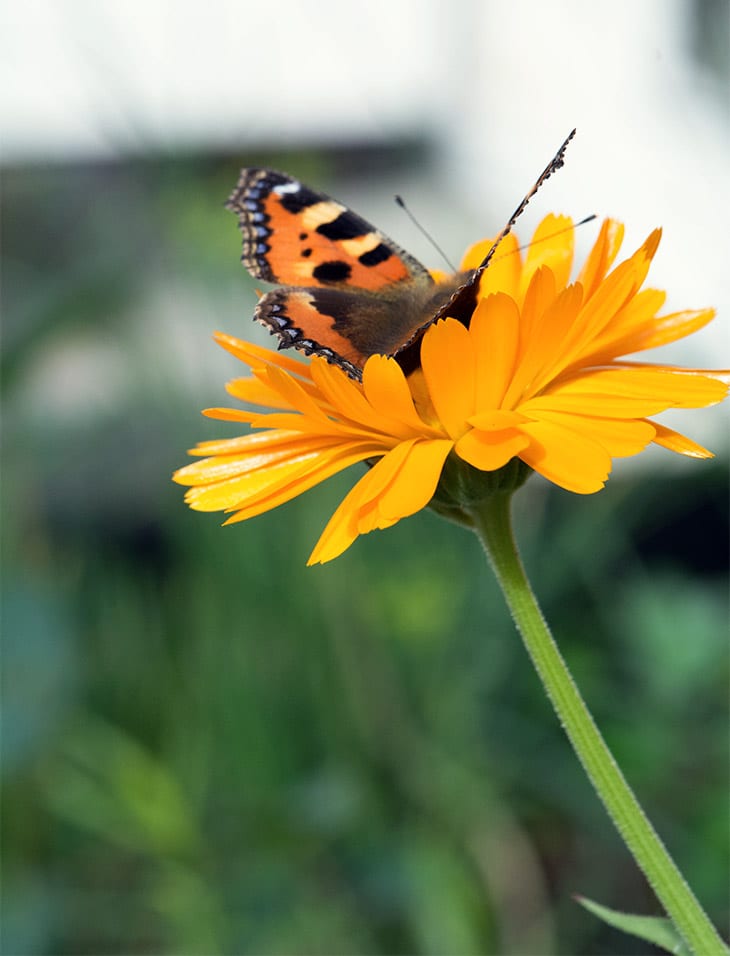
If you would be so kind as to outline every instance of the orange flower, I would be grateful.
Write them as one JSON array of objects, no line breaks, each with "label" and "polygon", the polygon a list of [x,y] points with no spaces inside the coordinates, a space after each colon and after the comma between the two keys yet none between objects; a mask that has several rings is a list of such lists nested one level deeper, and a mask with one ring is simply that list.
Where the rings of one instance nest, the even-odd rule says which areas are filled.
[{"label": "orange flower", "polygon": [[[316,356],[307,364],[220,333],[217,342],[249,366],[253,376],[230,382],[228,393],[248,403],[277,411],[206,410],[209,417],[245,423],[260,431],[227,440],[202,442],[192,453],[206,457],[175,472],[175,481],[190,486],[185,499],[194,510],[233,512],[227,523],[248,519],[283,503],[353,463],[375,461],[336,509],[308,562],[325,562],[341,554],[360,534],[389,526],[427,506],[435,494],[446,459],[451,453],[481,472],[494,472],[515,457],[559,486],[584,495],[603,488],[614,458],[635,455],[652,442],[682,455],[704,459],[712,454],[682,435],[647,418],[672,407],[697,408],[720,402],[728,389],[717,372],[627,361],[619,357],[675,341],[701,328],[715,316],[711,309],[657,316],[666,293],[641,288],[661,236],[658,230],[628,259],[609,272],[623,239],[623,225],[607,219],[575,283],[569,283],[573,256],[573,224],[565,217],[548,216],[538,227],[523,262],[515,236],[508,235],[481,280],[478,302],[468,328],[450,317],[429,327],[421,340],[421,367],[407,378],[394,358],[373,355],[366,363],[361,384]],[[461,268],[475,269],[489,248],[488,240],[468,251]]]}]

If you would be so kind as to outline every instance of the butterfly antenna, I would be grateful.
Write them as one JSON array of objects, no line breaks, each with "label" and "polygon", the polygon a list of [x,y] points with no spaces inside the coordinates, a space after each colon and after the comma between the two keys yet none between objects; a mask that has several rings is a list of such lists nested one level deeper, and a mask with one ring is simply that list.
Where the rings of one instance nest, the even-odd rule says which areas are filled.
[{"label": "butterfly antenna", "polygon": [[424,228],[411,212],[400,195],[395,195],[394,198],[397,205],[402,208],[417,228],[426,238],[441,256],[447,264],[452,272],[456,272],[455,268],[448,257],[428,231]]},{"label": "butterfly antenna", "polygon": [[[548,241],[566,232],[574,230],[581,226],[590,222],[597,218],[597,214],[590,214],[579,221],[545,236],[542,236],[540,239],[531,241],[519,246],[516,251],[524,251],[533,246],[542,242]],[[503,256],[497,257],[499,259],[503,258],[510,253],[505,253]]]},{"label": "butterfly antenna", "polygon": [[550,162],[540,175],[532,187],[515,210],[502,231],[495,240],[485,258],[475,272],[474,278],[478,277],[486,269],[503,239],[510,233],[512,228],[532,198],[547,179],[564,165],[564,154],[570,142],[576,134],[577,130],[573,129]]}]

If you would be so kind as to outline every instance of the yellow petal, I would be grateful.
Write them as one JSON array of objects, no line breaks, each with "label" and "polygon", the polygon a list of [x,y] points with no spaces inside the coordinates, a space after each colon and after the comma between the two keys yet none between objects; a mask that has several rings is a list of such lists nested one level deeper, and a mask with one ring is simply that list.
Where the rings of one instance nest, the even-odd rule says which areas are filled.
[{"label": "yellow petal", "polygon": [[251,426],[255,428],[261,428],[296,431],[302,434],[307,434],[315,437],[338,436],[345,440],[355,439],[378,440],[387,446],[394,443],[397,439],[384,433],[379,433],[364,426],[360,427],[346,419],[339,421],[335,418],[322,420],[313,420],[307,416],[296,413],[289,414],[272,412],[268,414],[260,414],[252,417]]},{"label": "yellow petal", "polygon": [[[470,271],[479,267],[493,247],[496,237],[490,237],[472,244],[467,250],[460,263],[460,271]],[[509,233],[500,243],[498,248],[500,257],[517,254],[519,259],[519,246],[518,241],[514,233]],[[492,262],[498,258],[496,252]]]},{"label": "yellow petal", "polygon": [[[261,469],[266,469],[283,460],[298,460],[302,455],[306,455],[334,445],[336,440],[313,442],[309,436],[305,437],[298,436],[293,440],[274,442],[270,441],[263,444],[253,444],[241,451],[219,454],[191,463],[175,472],[173,478],[177,483],[185,485],[195,485],[210,484],[241,474]],[[256,435],[244,436],[248,438],[270,437],[273,433],[263,433],[262,436]]]},{"label": "yellow petal", "polygon": [[494,244],[494,238],[486,238],[475,243],[470,246],[462,258],[460,265],[460,270],[465,272],[477,269],[486,257]]},{"label": "yellow petal", "polygon": [[655,433],[654,444],[662,446],[673,452],[689,457],[704,459],[714,457],[713,453],[685,436],[663,425],[654,423]]},{"label": "yellow petal", "polygon": [[308,364],[276,351],[247,342],[225,333],[215,332],[214,338],[223,348],[248,365],[252,368],[276,367],[291,374],[304,379],[310,379],[310,368]]},{"label": "yellow petal", "polygon": [[[258,366],[252,377],[241,377],[228,382],[226,386],[228,393],[242,401],[268,408],[277,408],[286,409],[292,406],[270,385],[265,366]],[[322,407],[326,410],[331,411],[310,378],[304,379],[300,376],[296,376],[296,381],[301,388]]]},{"label": "yellow petal", "polygon": [[564,358],[563,368],[573,363],[583,362],[585,354],[589,354],[594,342],[629,300],[635,290],[635,272],[631,262],[622,262],[601,285],[592,297],[585,301],[570,330],[563,340]]},{"label": "yellow petal", "polygon": [[639,292],[628,301],[602,330],[595,335],[590,345],[585,344],[575,365],[600,365],[610,361],[617,356],[628,354],[644,348],[643,341],[652,334],[658,321],[657,313],[664,303],[666,295],[663,291],[647,289]]},{"label": "yellow petal", "polygon": [[394,448],[383,457],[359,480],[342,501],[328,522],[308,561],[308,565],[316,563],[324,563],[338,556],[351,545],[360,533],[358,523],[361,512],[374,502],[377,497],[392,480],[408,453],[413,442],[404,442]]},{"label": "yellow petal", "polygon": [[[270,387],[274,390],[291,406],[315,420],[322,421],[327,421],[328,417],[326,413],[317,402],[316,397],[307,392],[297,380],[286,372],[277,367],[272,365],[265,370],[265,379]],[[310,366],[313,370],[319,362],[325,365],[324,361],[315,357]]]},{"label": "yellow petal", "polygon": [[525,290],[532,276],[540,267],[547,266],[554,275],[556,290],[560,290],[568,284],[572,267],[574,247],[574,230],[572,218],[564,216],[547,215],[539,224],[528,247],[522,277],[522,289]]},{"label": "yellow petal", "polygon": [[489,409],[478,413],[468,419],[468,424],[475,428],[486,431],[501,431],[510,428],[529,420],[531,418],[522,413],[507,409]]},{"label": "yellow petal", "polygon": [[707,325],[715,316],[715,309],[689,310],[664,316],[653,316],[640,326],[637,322],[636,329],[628,331],[625,337],[615,348],[614,355],[623,355],[658,347],[678,340],[691,334]]},{"label": "yellow petal", "polygon": [[281,396],[266,383],[254,377],[243,377],[229,381],[226,386],[226,391],[233,397],[246,402],[268,408],[275,408],[288,409],[292,406],[283,400]]},{"label": "yellow petal", "polygon": [[301,433],[295,431],[273,430],[268,430],[263,432],[254,432],[232,438],[225,439],[204,441],[197,444],[194,449],[189,449],[188,454],[199,456],[210,456],[222,454],[246,454],[264,449],[272,448],[302,439]]},{"label": "yellow petal", "polygon": [[434,495],[444,463],[453,445],[453,441],[442,439],[433,441],[420,441],[414,444],[388,488],[384,490],[378,503],[378,508],[382,516],[395,520],[408,516],[424,508]]},{"label": "yellow petal", "polygon": [[433,405],[443,426],[450,437],[456,439],[466,430],[466,418],[475,412],[475,358],[468,329],[454,319],[445,319],[429,327],[423,338],[421,348],[421,364]]},{"label": "yellow petal", "polygon": [[398,422],[417,434],[429,433],[436,437],[440,435],[438,430],[424,424],[416,410],[409,384],[401,368],[394,359],[374,354],[367,360],[363,372],[363,388],[366,397],[376,415],[389,422]]},{"label": "yellow petal", "polygon": [[619,395],[611,395],[587,390],[582,392],[557,391],[532,398],[520,404],[519,410],[527,419],[540,418],[544,411],[564,412],[577,415],[582,414],[621,419],[640,418],[653,415],[667,409],[667,402],[659,400],[652,402],[649,398]]},{"label": "yellow petal", "polygon": [[249,424],[256,418],[259,413],[236,409],[226,408],[207,408],[202,411],[203,415],[209,418],[224,421],[232,421]]},{"label": "yellow petal", "polygon": [[610,457],[625,457],[637,454],[645,448],[654,438],[656,431],[653,423],[640,419],[616,419],[583,413],[576,414],[544,410],[540,414],[539,421],[564,428],[574,434],[601,445]]},{"label": "yellow petal", "polygon": [[663,231],[659,228],[652,231],[640,248],[634,254],[629,261],[632,263],[635,275],[636,289],[638,289],[644,282],[651,263],[660,243]]},{"label": "yellow petal", "polygon": [[312,375],[322,397],[336,410],[338,419],[348,419],[360,426],[375,430],[383,430],[379,418],[374,412],[363,393],[361,386],[340,369],[320,360],[312,365]]},{"label": "yellow petal", "polygon": [[584,289],[585,298],[592,296],[602,281],[613,262],[621,246],[624,234],[624,225],[614,220],[606,219],[602,224],[598,237],[577,279]]},{"label": "yellow petal", "polygon": [[[494,292],[501,292],[516,298],[518,293],[522,268],[522,260],[516,236],[510,233],[503,239],[488,266],[480,278],[479,291],[479,298],[484,298]],[[473,246],[462,263],[462,269],[467,270],[477,268],[489,252],[493,244],[493,240],[486,240]]]},{"label": "yellow petal", "polygon": [[241,507],[248,500],[281,484],[287,484],[300,475],[309,471],[323,453],[317,449],[292,457],[287,456],[283,460],[271,462],[268,467],[247,471],[234,477],[190,488],[186,494],[186,501],[194,510],[205,511],[227,510]]},{"label": "yellow petal", "polygon": [[547,421],[536,421],[520,426],[520,430],[530,439],[529,446],[518,455],[527,464],[550,481],[570,491],[582,494],[589,494],[602,489],[611,470],[611,458],[602,445],[561,424]]},{"label": "yellow petal", "polygon": [[304,471],[291,475],[288,481],[283,480],[262,489],[259,493],[232,507],[235,513],[223,523],[228,525],[248,519],[270,510],[300,495],[335,474],[353,465],[373,457],[380,452],[365,445],[340,446],[320,455],[316,463]]},{"label": "yellow petal", "polygon": [[[636,366],[593,370],[581,372],[573,379],[555,386],[555,391],[565,395],[573,394],[596,396],[596,404],[602,400],[600,396],[613,396],[645,400],[653,409],[658,403],[665,408],[676,407],[705,407],[721,401],[727,392],[727,385],[717,379],[688,370],[657,366]],[[643,414],[655,414],[654,410]]]},{"label": "yellow petal", "polygon": [[566,358],[565,341],[574,325],[582,303],[583,289],[575,284],[564,289],[542,314],[533,321],[530,339],[525,344],[522,356],[515,370],[504,398],[504,404],[508,407],[514,407],[526,398],[547,386],[553,378],[562,371]]},{"label": "yellow petal", "polygon": [[470,325],[470,333],[476,358],[476,385],[475,406],[477,410],[489,410],[501,407],[505,393],[512,376],[517,357],[520,329],[520,315],[514,299],[502,293],[497,293],[479,301]]},{"label": "yellow petal", "polygon": [[554,275],[548,268],[544,267],[537,270],[532,276],[522,299],[521,312],[520,343],[521,352],[525,349],[529,343],[533,327],[555,299],[557,294]]},{"label": "yellow petal", "polygon": [[514,429],[506,429],[499,431],[486,431],[472,430],[465,434],[455,445],[455,452],[462,460],[483,471],[493,471],[501,467],[514,457],[520,454],[529,444],[529,438]]}]

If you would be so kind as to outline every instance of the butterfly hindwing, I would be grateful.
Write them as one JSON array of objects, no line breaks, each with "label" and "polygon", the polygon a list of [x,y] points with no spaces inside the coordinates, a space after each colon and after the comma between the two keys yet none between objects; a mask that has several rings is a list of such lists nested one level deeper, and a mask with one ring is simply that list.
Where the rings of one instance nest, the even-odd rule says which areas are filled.
[{"label": "butterfly hindwing", "polygon": [[360,289],[308,288],[280,287],[266,294],[259,300],[254,317],[278,336],[282,347],[294,347],[306,354],[316,354],[341,367],[352,377],[360,378],[365,361],[373,354],[395,355],[407,347],[430,320],[438,308],[452,293],[458,280],[438,286],[414,282],[375,292]]},{"label": "butterfly hindwing", "polygon": [[429,273],[421,264],[387,237],[341,203],[307,187],[288,175],[267,169],[247,168],[242,171],[239,182],[225,206],[237,214],[243,238],[242,262],[253,276],[264,281],[307,287],[356,288],[375,291],[393,284],[419,279],[430,282]]}]

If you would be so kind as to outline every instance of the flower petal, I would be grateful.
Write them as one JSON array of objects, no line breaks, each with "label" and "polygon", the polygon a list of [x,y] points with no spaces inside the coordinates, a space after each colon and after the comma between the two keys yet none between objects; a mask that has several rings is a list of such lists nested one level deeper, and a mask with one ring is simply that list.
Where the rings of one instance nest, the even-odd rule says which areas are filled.
[{"label": "flower petal", "polygon": [[656,433],[653,440],[655,444],[662,446],[673,452],[689,457],[705,459],[714,457],[713,453],[685,436],[661,424],[653,423]]},{"label": "flower petal", "polygon": [[[263,432],[255,432],[227,439],[203,441],[187,452],[192,455],[205,456],[236,454],[245,454],[263,447],[269,448],[301,439],[301,434],[295,431],[273,430],[268,430]],[[179,471],[185,471],[188,466]]]},{"label": "flower petal", "polygon": [[437,322],[428,328],[423,338],[421,346],[421,363],[433,405],[440,421],[451,438],[456,439],[466,431],[466,418],[475,412],[475,372],[476,364],[469,331],[460,323],[452,318]]},{"label": "flower petal", "polygon": [[596,338],[609,324],[628,301],[635,290],[635,272],[630,262],[623,262],[614,270],[593,295],[584,303],[569,332],[563,340],[563,369],[574,363],[583,364]]},{"label": "flower petal", "polygon": [[384,456],[356,483],[337,508],[327,524],[308,561],[308,565],[316,563],[324,563],[338,556],[348,548],[360,533],[365,533],[365,527],[361,532],[360,520],[362,511],[373,511],[370,507],[377,497],[392,480],[400,468],[414,442],[410,441],[400,443]]},{"label": "flower petal", "polygon": [[[180,484],[193,486],[213,483],[244,473],[267,468],[283,460],[298,460],[303,456],[334,444],[337,439],[313,442],[310,436],[297,435],[291,438],[291,433],[280,433],[283,437],[278,441],[279,433],[274,431],[243,436],[250,440],[246,446],[240,439],[231,439],[232,448],[223,452],[194,462],[176,471],[173,476],[173,480]],[[256,441],[256,439],[266,439],[266,441]],[[196,449],[194,454],[201,454]]]},{"label": "flower petal", "polygon": [[533,328],[536,323],[555,299],[557,294],[555,279],[550,269],[544,267],[537,270],[532,276],[522,301],[520,309],[521,316],[520,335],[520,351],[524,352],[529,344]]},{"label": "flower petal", "polygon": [[288,402],[284,401],[281,396],[266,383],[255,377],[242,377],[229,381],[226,385],[226,391],[233,397],[246,402],[264,407],[286,409],[292,408]]},{"label": "flower petal", "polygon": [[206,408],[201,413],[206,417],[223,421],[233,421],[241,423],[251,424],[259,413],[236,409],[221,407],[223,408]]},{"label": "flower petal", "polygon": [[[265,380],[271,388],[277,392],[290,406],[315,420],[326,422],[329,416],[317,401],[315,396],[308,392],[295,378],[279,368],[272,365],[265,370]],[[315,368],[326,367],[326,362],[315,357],[310,366],[313,373]]]},{"label": "flower petal", "polygon": [[612,219],[606,219],[602,224],[598,237],[577,279],[584,289],[586,299],[590,298],[604,279],[618,252],[622,243],[624,234],[624,225]]},{"label": "flower petal", "polygon": [[478,411],[495,409],[501,406],[516,363],[520,332],[520,315],[515,300],[501,292],[479,300],[469,328],[476,360],[476,384],[475,407]]},{"label": "flower petal", "polygon": [[253,369],[257,368],[276,367],[293,375],[306,380],[310,378],[310,365],[277,351],[250,343],[225,333],[215,332],[214,337],[215,341],[225,349]]},{"label": "flower petal", "polygon": [[602,394],[598,392],[568,393],[557,391],[552,393],[535,397],[521,404],[520,411],[527,419],[541,418],[543,412],[555,412],[620,419],[633,419],[654,415],[666,410],[667,402],[658,400],[653,402],[645,397]]},{"label": "flower petal", "polygon": [[566,428],[572,433],[582,436],[591,441],[601,445],[611,457],[624,457],[637,454],[647,446],[654,438],[656,431],[654,424],[642,419],[616,419],[583,413],[575,414],[543,410],[537,420]]},{"label": "flower petal", "polygon": [[[645,348],[642,344],[650,330],[654,329],[658,320],[656,314],[663,305],[666,297],[665,293],[655,289],[647,289],[639,292],[628,301],[602,330],[594,336],[591,343],[583,347],[575,364],[579,366],[605,364],[617,356],[624,355]],[[569,368],[570,362],[564,367]]]},{"label": "flower petal", "polygon": [[[613,344],[613,355],[624,355],[662,346],[674,342],[695,332],[707,325],[715,316],[715,309],[702,309],[704,310],[685,311],[664,316],[646,316],[643,322],[637,322],[635,329],[627,329],[620,341]],[[656,290],[645,290],[646,294]]]},{"label": "flower petal", "polygon": [[603,400],[601,396],[637,399],[645,399],[654,410],[642,414],[655,414],[657,404],[665,408],[676,407],[693,408],[709,406],[722,400],[728,392],[726,382],[689,370],[657,366],[617,367],[584,371],[571,380],[556,384],[552,389],[564,396],[570,395],[593,396],[591,411]]},{"label": "flower petal", "polygon": [[[263,493],[268,494],[272,488],[291,483],[297,477],[310,471],[320,458],[322,451],[318,449],[312,449],[297,456],[289,456],[269,462],[266,467],[247,469],[243,473],[219,481],[220,469],[211,467],[214,478],[212,483],[198,484],[190,488],[186,494],[186,501],[194,510],[203,511],[229,510],[239,508]],[[210,462],[210,458],[203,461]]]},{"label": "flower petal", "polygon": [[550,214],[543,219],[535,231],[528,247],[522,274],[522,288],[525,292],[534,273],[543,266],[548,267],[554,275],[556,289],[560,290],[568,284],[573,260],[575,232],[572,219],[565,216],[557,216]]},{"label": "flower petal", "polygon": [[611,470],[611,457],[602,445],[562,424],[545,420],[529,422],[519,428],[530,440],[530,445],[518,456],[527,464],[550,481],[570,491],[582,494],[589,494],[602,489]]},{"label": "flower petal", "polygon": [[419,441],[413,445],[389,487],[382,494],[378,503],[378,508],[382,516],[396,520],[411,515],[425,507],[434,495],[444,463],[453,446],[453,442],[446,439],[431,441]]},{"label": "flower petal", "polygon": [[363,372],[363,387],[365,395],[376,416],[390,423],[399,423],[412,432],[408,437],[423,434],[425,429],[433,433],[433,437],[440,437],[440,431],[425,424],[418,414],[414,405],[414,399],[402,369],[394,359],[374,354],[367,360]]},{"label": "flower petal", "polygon": [[455,452],[461,459],[474,467],[483,471],[492,471],[502,467],[514,457],[520,454],[531,443],[527,436],[513,429],[482,431],[474,429],[465,434],[455,445]]},{"label": "flower petal", "polygon": [[[518,295],[522,265],[522,261],[517,238],[513,233],[509,233],[502,241],[485,271],[481,275],[479,286],[479,297],[483,299],[494,292],[502,292],[514,298]],[[493,244],[493,240],[486,240],[473,246],[460,267],[465,271],[478,267],[489,252]]]},{"label": "flower petal", "polygon": [[244,501],[230,507],[235,513],[223,523],[227,525],[254,517],[278,506],[296,497],[335,474],[353,465],[371,458],[378,454],[381,450],[358,444],[350,445],[341,444],[320,452],[318,459],[307,468],[296,473],[292,471],[288,476],[282,474],[279,480],[251,495]]},{"label": "flower petal", "polygon": [[561,291],[555,300],[533,322],[529,341],[525,343],[521,359],[516,368],[503,402],[510,407],[515,407],[528,396],[533,395],[546,386],[563,369],[566,359],[563,343],[569,335],[581,307],[583,291],[579,285],[571,285]]},{"label": "flower petal", "polygon": [[530,420],[530,416],[509,409],[493,408],[478,413],[468,419],[468,424],[475,428],[485,431],[503,431]]}]

